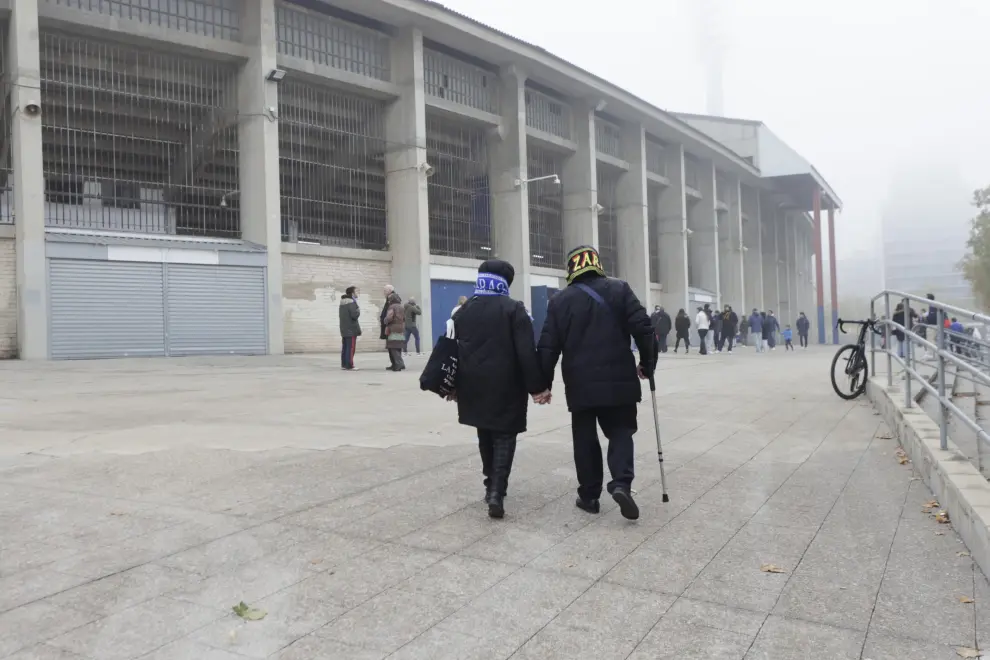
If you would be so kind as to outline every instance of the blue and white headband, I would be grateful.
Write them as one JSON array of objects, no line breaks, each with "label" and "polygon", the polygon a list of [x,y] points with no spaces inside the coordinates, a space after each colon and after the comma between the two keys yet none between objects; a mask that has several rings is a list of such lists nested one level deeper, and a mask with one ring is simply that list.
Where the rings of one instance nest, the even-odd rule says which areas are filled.
[{"label": "blue and white headband", "polygon": [[509,296],[509,285],[507,281],[504,277],[490,273],[478,273],[474,295],[481,296]]}]

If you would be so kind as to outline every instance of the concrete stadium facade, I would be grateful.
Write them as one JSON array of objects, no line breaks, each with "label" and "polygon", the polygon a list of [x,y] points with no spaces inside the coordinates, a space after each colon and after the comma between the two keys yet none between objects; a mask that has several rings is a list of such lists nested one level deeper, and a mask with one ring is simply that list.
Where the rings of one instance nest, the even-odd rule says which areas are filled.
[{"label": "concrete stadium facade", "polygon": [[0,127],[0,356],[34,359],[336,351],[340,347],[337,306],[346,286],[360,287],[364,338],[358,350],[378,350],[377,321],[385,283],[424,306],[421,334],[431,338],[460,294],[469,294],[480,261],[493,255],[513,262],[517,273],[511,294],[525,302],[540,325],[549,295],[564,285],[563,257],[576,244],[596,244],[609,273],[629,281],[645,304],[687,309],[706,302],[742,309],[775,309],[786,323],[805,310],[825,342],[821,263],[824,212],[832,245],[839,199],[816,170],[758,122],[666,112],[544,51],[425,0],[137,0],[0,0],[4,97]]}]

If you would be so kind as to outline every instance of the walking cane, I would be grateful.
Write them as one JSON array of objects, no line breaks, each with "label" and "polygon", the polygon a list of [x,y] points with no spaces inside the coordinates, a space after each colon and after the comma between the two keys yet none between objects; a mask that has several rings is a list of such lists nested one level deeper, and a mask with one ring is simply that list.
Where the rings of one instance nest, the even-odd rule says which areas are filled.
[{"label": "walking cane", "polygon": [[655,380],[654,373],[649,374],[649,381],[656,438],[661,478],[662,494],[662,501],[665,503],[669,502],[669,498],[667,490],[664,467],[664,462],[659,427]]}]

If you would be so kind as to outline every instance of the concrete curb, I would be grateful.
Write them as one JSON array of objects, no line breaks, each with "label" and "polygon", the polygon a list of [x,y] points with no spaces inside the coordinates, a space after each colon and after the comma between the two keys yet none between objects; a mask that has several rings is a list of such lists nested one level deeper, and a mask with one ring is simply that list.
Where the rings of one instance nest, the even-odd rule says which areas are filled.
[{"label": "concrete curb", "polygon": [[888,390],[884,382],[885,377],[871,378],[867,388],[867,395],[881,414],[912,461],[915,469],[936,497],[943,510],[947,511],[953,528],[959,533],[974,559],[986,575],[990,575],[990,484],[950,440],[946,451],[939,449],[939,426],[917,404],[908,410],[904,406],[904,393],[896,385]]}]

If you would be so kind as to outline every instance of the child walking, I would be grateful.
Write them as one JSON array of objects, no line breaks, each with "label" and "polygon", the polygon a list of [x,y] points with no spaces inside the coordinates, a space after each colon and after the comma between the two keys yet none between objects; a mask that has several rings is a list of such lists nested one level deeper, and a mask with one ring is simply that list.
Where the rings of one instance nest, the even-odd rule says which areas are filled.
[{"label": "child walking", "polygon": [[782,331],[782,335],[785,342],[785,351],[788,350],[794,351],[795,350],[792,343],[792,333],[791,326],[787,325],[785,329]]}]

